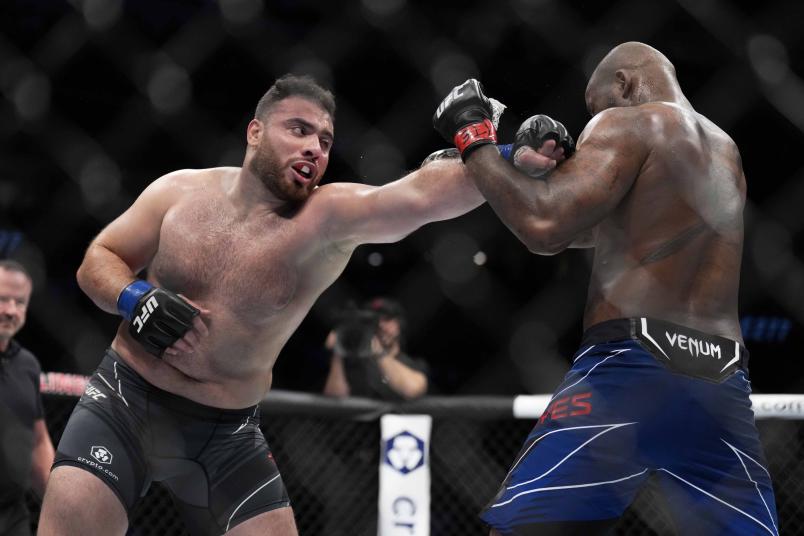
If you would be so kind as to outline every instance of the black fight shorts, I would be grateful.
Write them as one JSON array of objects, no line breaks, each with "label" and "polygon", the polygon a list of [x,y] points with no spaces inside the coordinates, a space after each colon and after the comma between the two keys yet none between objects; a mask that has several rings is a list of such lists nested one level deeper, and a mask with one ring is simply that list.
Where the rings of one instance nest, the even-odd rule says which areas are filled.
[{"label": "black fight shorts", "polygon": [[264,512],[289,505],[287,492],[266,441],[259,427],[259,407],[231,410],[209,407],[159,389],[151,385],[124,363],[114,351],[108,350],[72,414],[58,446],[54,467],[65,465],[75,466],[96,475],[114,491],[130,515],[139,498],[146,493],[152,481],[162,482],[171,493],[188,531],[194,535],[217,535],[248,519]]}]

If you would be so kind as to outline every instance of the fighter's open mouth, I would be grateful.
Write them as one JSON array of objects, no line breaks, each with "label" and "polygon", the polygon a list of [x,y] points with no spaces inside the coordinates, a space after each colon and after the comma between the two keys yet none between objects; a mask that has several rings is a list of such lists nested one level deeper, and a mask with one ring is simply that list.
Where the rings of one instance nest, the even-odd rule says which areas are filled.
[{"label": "fighter's open mouth", "polygon": [[299,163],[292,166],[295,171],[303,177],[308,180],[312,178],[314,170],[309,164]]}]

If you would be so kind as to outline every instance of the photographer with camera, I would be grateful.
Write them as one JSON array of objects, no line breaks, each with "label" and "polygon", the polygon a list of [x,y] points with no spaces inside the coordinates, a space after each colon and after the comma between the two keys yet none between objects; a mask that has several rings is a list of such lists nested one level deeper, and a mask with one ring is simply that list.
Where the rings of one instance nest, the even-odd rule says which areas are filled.
[{"label": "photographer with camera", "polygon": [[337,397],[356,396],[395,401],[417,398],[426,394],[428,389],[427,365],[423,361],[411,358],[404,352],[405,316],[401,304],[386,298],[375,298],[360,308],[352,306],[339,314],[336,326],[327,338],[325,345],[332,354],[330,370],[324,388],[324,394]]}]

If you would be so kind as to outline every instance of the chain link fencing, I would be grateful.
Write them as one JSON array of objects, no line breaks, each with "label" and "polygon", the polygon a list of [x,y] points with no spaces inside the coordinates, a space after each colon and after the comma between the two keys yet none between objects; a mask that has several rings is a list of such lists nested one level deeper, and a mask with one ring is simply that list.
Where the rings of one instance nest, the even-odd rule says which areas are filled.
[{"label": "chain link fencing", "polygon": [[[433,414],[430,454],[431,486],[431,536],[484,535],[489,531],[476,515],[495,494],[535,420],[513,418],[510,397],[486,397],[430,398],[400,406],[358,399],[339,401],[312,395],[272,393],[262,407],[262,427],[287,486],[301,536],[377,536],[380,439],[379,416],[389,412]],[[804,428],[799,420],[759,419],[758,424],[775,490],[781,535],[804,535]],[[625,536],[679,536],[655,487],[649,482],[619,522],[613,534]],[[165,488],[155,482],[133,514],[129,536],[187,535]],[[75,397],[44,395],[49,430],[56,444],[76,401]],[[31,498],[29,505],[37,518],[38,503]]]},{"label": "chain link fencing", "polygon": [[[50,369],[90,374],[116,326],[114,319],[97,310],[76,285],[74,276],[89,240],[133,202],[147,184],[171,170],[242,164],[245,129],[256,102],[276,77],[288,72],[312,75],[337,94],[336,138],[326,180],[384,184],[418,165],[428,153],[445,146],[429,121],[438,103],[452,86],[474,76],[509,107],[502,119],[500,140],[510,141],[520,121],[534,113],[546,113],[563,122],[576,137],[589,119],[584,102],[585,84],[594,65],[613,44],[634,39],[656,46],[675,63],[682,85],[695,108],[723,128],[740,146],[749,186],[740,310],[756,328],[768,318],[791,323],[789,335],[768,338],[761,329],[745,329],[752,343],[752,380],[757,388],[774,392],[803,392],[804,380],[794,356],[804,340],[804,265],[802,258],[804,171],[799,153],[804,141],[801,22],[804,4],[798,0],[757,2],[620,0],[601,3],[517,0],[456,6],[422,0],[364,0],[353,2],[234,0],[163,1],[159,0],[30,0],[0,2],[0,256],[13,255],[32,270],[36,288],[22,342]],[[284,351],[294,358],[277,361],[275,387],[313,391],[326,375],[327,363],[316,354],[331,326],[329,312],[351,299],[361,301],[378,294],[398,297],[409,312],[409,353],[428,358],[439,393],[482,394],[546,392],[559,383],[577,343],[591,257],[585,251],[570,251],[552,259],[533,256],[485,206],[459,219],[425,227],[398,244],[359,247],[341,278],[320,298]],[[537,365],[532,359],[534,345],[542,357]],[[462,367],[453,367],[454,355],[461,355]]]}]

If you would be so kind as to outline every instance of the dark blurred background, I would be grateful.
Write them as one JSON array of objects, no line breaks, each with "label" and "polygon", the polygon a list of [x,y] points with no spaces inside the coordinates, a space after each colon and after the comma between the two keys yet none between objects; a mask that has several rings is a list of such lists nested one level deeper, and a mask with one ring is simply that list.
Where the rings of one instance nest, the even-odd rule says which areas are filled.
[{"label": "dark blurred background", "polygon": [[[740,307],[755,392],[804,392],[801,362],[804,316],[804,162],[804,6],[799,0],[741,3],[713,0],[572,2],[513,0],[480,3],[377,0],[316,2],[311,0],[2,0],[0,14],[0,255],[20,259],[34,271],[36,288],[27,326],[18,338],[39,357],[45,370],[90,373],[111,338],[118,319],[101,312],[79,291],[73,275],[91,238],[130,204],[150,181],[174,169],[241,164],[244,151],[244,132],[256,102],[277,76],[287,72],[312,74],[337,95],[336,142],[326,181],[357,181],[381,185],[414,168],[429,153],[444,146],[430,125],[431,112],[450,88],[470,76],[482,79],[488,94],[509,105],[500,130],[502,140],[510,139],[518,124],[533,113],[550,113],[577,135],[588,121],[583,95],[587,79],[598,60],[616,43],[637,39],[659,48],[675,63],[682,86],[695,107],[730,133],[741,149],[749,187]],[[360,301],[375,295],[395,296],[409,312],[409,352],[429,361],[437,393],[506,394],[550,392],[559,381],[579,340],[591,252],[568,251],[552,258],[530,255],[485,206],[462,218],[426,227],[397,244],[359,247],[341,279],[323,295],[284,350],[275,373],[274,387],[318,391],[329,367],[322,343],[331,326],[330,313],[350,299]]]}]

